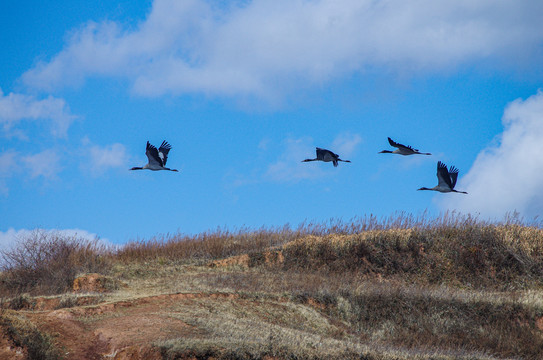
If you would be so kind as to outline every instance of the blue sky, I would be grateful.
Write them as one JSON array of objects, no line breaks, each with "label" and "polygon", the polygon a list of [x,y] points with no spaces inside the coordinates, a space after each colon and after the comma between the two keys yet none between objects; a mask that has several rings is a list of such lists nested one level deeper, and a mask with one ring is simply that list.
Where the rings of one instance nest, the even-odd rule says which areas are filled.
[{"label": "blue sky", "polygon": [[[118,244],[167,232],[196,233],[218,227],[297,225],[304,221],[346,220],[365,215],[389,216],[397,212],[438,214],[449,209],[500,220],[508,212],[517,211],[530,220],[543,213],[543,193],[539,178],[543,170],[543,28],[540,24],[543,5],[540,1],[347,1],[303,0],[249,1],[156,0],[152,1],[110,1],[99,4],[82,1],[26,1],[2,3],[0,97],[0,244],[5,247],[27,231],[38,228],[99,237]],[[146,163],[145,141],[158,145],[165,139],[172,144],[168,165],[180,173],[127,170]],[[461,170],[457,188],[469,195],[415,191],[420,187],[437,185],[436,166],[438,159]],[[387,137],[434,155],[406,157],[377,153],[389,147]],[[305,158],[314,157],[315,146],[331,149],[353,163],[300,163]]]}]

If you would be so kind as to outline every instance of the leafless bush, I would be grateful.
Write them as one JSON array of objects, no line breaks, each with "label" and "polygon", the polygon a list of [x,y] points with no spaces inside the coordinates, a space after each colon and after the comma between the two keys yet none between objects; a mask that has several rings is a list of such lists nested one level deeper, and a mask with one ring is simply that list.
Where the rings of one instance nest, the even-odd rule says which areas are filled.
[{"label": "leafless bush", "polygon": [[78,273],[93,272],[104,272],[109,267],[106,255],[107,249],[97,241],[88,241],[80,238],[67,236],[57,233],[48,232],[41,230],[35,230],[30,235],[20,238],[11,249],[0,251],[1,267],[2,272],[0,278],[0,296],[15,296],[22,293],[39,294],[43,295],[61,293],[69,289]]}]

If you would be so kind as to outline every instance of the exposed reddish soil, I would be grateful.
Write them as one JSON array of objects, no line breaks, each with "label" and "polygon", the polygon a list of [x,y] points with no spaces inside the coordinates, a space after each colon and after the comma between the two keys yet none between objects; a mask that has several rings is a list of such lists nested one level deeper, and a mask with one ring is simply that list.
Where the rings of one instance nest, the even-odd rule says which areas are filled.
[{"label": "exposed reddish soil", "polygon": [[[36,310],[40,311],[49,310],[53,310],[58,309],[63,307],[78,306],[82,306],[95,304],[100,301],[100,298],[96,296],[79,296],[76,298],[70,299],[71,305],[63,305],[61,297],[38,297],[24,301],[12,300],[13,301],[7,301],[1,306],[4,308],[22,310]],[[12,303],[15,301],[16,304]]]},{"label": "exposed reddish soil", "polygon": [[539,330],[543,331],[543,317],[539,318],[536,322],[536,326]]},{"label": "exposed reddish soil", "polygon": [[10,340],[6,334],[5,330],[0,326],[0,359],[23,360],[27,358],[27,354],[26,350],[20,347],[15,346]]},{"label": "exposed reddish soil", "polygon": [[[36,312],[24,312],[25,316],[35,324],[40,330],[52,335],[56,342],[56,347],[64,350],[66,358],[77,360],[105,359],[161,359],[159,349],[152,346],[152,342],[187,336],[197,336],[202,335],[201,330],[171,316],[171,308],[180,302],[206,297],[217,299],[234,299],[238,297],[233,294],[213,294],[189,293],[187,294],[176,294],[162,295],[85,307]],[[0,342],[0,347],[5,343]]]}]

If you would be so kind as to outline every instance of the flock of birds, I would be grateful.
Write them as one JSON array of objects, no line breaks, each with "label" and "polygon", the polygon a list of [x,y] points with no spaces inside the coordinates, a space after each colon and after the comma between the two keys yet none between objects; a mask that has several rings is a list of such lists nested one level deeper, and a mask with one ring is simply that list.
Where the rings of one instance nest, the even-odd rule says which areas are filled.
[{"label": "flock of birds", "polygon": [[[172,146],[164,140],[158,149],[147,141],[146,150],[146,154],[149,162],[144,167],[134,167],[129,170],[142,170],[146,169],[154,171],[165,170],[177,172],[178,170],[165,167],[168,157],[169,152]],[[453,192],[467,194],[467,192],[454,190],[456,184],[459,171],[456,167],[452,166],[448,168],[444,163],[438,160],[437,167],[437,172],[438,184],[432,188],[421,187],[417,190],[425,190],[436,191],[444,193]],[[316,158],[302,160],[302,162],[320,161],[327,162],[332,162],[334,167],[338,167],[338,162],[346,162],[350,163],[352,161],[340,159],[339,155],[329,150],[317,147],[316,150]],[[384,150],[378,153],[387,153],[403,155],[432,155],[429,153],[423,153],[409,146],[403,145],[394,141],[388,136],[388,141],[391,146],[397,148],[394,151]]]}]

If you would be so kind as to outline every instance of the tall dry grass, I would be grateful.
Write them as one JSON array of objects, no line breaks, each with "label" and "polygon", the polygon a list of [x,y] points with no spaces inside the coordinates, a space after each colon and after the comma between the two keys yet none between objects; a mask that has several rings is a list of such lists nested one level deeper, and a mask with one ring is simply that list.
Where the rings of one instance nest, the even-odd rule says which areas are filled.
[{"label": "tall dry grass", "polygon": [[445,225],[422,228],[418,227],[407,229],[377,230],[348,235],[307,236],[285,244],[282,253],[284,257],[284,270],[297,269],[301,271],[355,272],[371,276],[392,277],[410,281],[420,281],[436,284],[447,284],[465,287],[510,290],[543,286],[543,229],[516,225],[503,225],[460,223],[453,226]]},{"label": "tall dry grass", "polygon": [[[289,226],[254,229],[246,228],[231,230],[220,228],[194,235],[177,233],[156,236],[148,240],[132,241],[117,249],[107,248],[101,244],[39,231],[20,241],[10,250],[0,252],[2,263],[0,279],[0,295],[28,292],[35,294],[51,294],[65,291],[79,272],[106,272],[110,265],[116,263],[134,263],[159,260],[186,263],[200,263],[248,253],[251,259],[266,258],[262,254],[271,248],[282,251],[285,260],[280,267],[284,270],[338,272],[351,272],[371,276],[397,277],[412,281],[420,281],[436,284],[448,284],[478,288],[518,289],[541,285],[543,274],[543,232],[538,224],[528,224],[514,215],[499,223],[490,223],[471,216],[449,213],[433,218],[424,213],[419,215],[398,213],[392,216],[380,218],[370,215],[345,221],[334,219],[320,223],[305,222],[295,228]],[[259,265],[261,261],[253,261],[252,265]]]},{"label": "tall dry grass", "polygon": [[131,241],[116,252],[115,259],[124,262],[136,262],[160,259],[182,261],[209,260],[223,258],[262,250],[283,244],[299,236],[299,231],[292,230],[288,225],[280,228],[263,228],[256,230],[245,228],[230,230],[218,228],[214,231],[208,231],[192,236],[181,234],[169,234],[156,236],[148,240]]},{"label": "tall dry grass", "polygon": [[[446,213],[436,218],[430,218],[427,214],[415,215],[400,213],[382,219],[371,215],[344,221],[335,219],[322,223],[304,223],[294,229],[288,225],[278,228],[272,228],[227,230],[219,229],[191,236],[182,234],[167,234],[150,239],[130,242],[113,254],[114,259],[125,263],[154,260],[184,262],[204,262],[248,253],[250,259],[265,258],[264,253],[271,248],[281,250],[284,257],[282,270],[338,272],[354,272],[370,276],[399,277],[411,281],[479,288],[490,288],[504,290],[525,288],[543,285],[543,230],[539,224],[529,224],[513,215],[498,223],[484,221],[472,216],[453,213]],[[260,261],[252,261],[252,265],[260,265]]]},{"label": "tall dry grass", "polygon": [[333,219],[323,222],[304,222],[295,228],[288,224],[281,227],[263,227],[259,229],[253,229],[245,227],[231,230],[219,228],[194,235],[190,235],[179,233],[158,235],[149,239],[141,239],[130,241],[115,253],[115,259],[125,262],[144,261],[159,259],[174,260],[211,260],[260,251],[279,246],[308,235],[321,236],[336,234],[341,235],[356,234],[368,231],[379,230],[418,228],[429,228],[440,225],[451,226],[460,221],[479,223],[476,219],[448,213],[436,219],[432,219],[425,213],[414,215],[401,212],[388,217],[378,217],[372,214],[361,217],[356,217],[346,221],[339,219]]}]

